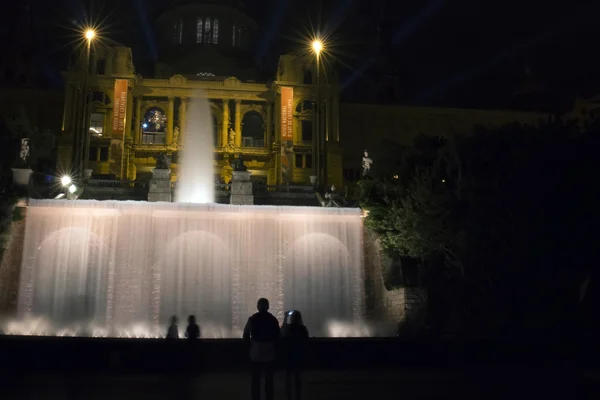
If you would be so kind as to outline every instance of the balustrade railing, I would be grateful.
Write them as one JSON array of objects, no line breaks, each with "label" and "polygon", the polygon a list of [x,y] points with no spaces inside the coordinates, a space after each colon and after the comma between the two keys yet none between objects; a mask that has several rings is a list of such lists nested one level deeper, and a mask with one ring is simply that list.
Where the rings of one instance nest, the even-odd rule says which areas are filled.
[{"label": "balustrade railing", "polygon": [[99,179],[89,179],[87,184],[92,187],[111,188],[136,188],[141,189],[147,187],[147,183],[134,181],[109,180]]}]

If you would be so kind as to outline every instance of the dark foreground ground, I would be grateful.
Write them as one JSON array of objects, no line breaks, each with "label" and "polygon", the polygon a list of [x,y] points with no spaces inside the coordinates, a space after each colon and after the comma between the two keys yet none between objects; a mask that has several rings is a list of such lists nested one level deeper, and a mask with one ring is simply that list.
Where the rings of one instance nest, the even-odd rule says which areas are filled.
[{"label": "dark foreground ground", "polygon": [[[315,340],[310,345],[305,376],[305,399],[494,399],[517,398],[540,399],[600,399],[600,382],[587,375],[593,370],[596,358],[594,350],[580,344],[484,342],[403,342],[392,340]],[[184,343],[169,343],[151,340],[102,340],[0,337],[1,399],[173,399],[177,398],[200,399],[249,399],[249,379],[246,347],[240,340],[209,340],[196,347]],[[282,371],[276,373],[276,398],[284,399]]]}]

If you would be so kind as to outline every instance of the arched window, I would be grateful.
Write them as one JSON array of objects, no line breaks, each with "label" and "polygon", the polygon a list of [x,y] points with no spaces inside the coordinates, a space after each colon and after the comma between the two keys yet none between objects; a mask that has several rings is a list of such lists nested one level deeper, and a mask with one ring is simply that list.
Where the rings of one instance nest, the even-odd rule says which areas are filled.
[{"label": "arched window", "polygon": [[203,41],[203,18],[201,17],[197,17],[196,22],[196,43],[202,43]]},{"label": "arched window", "polygon": [[94,91],[92,94],[92,100],[93,102],[97,102],[107,106],[111,104],[111,102],[110,98],[105,92],[99,91]]},{"label": "arched window", "polygon": [[176,44],[181,44],[183,40],[183,20],[184,19],[180,18],[174,23],[173,28],[173,43]]},{"label": "arched window", "polygon": [[214,17],[213,22],[212,41],[213,44],[218,44],[219,34],[219,19]]},{"label": "arched window", "polygon": [[211,17],[196,17],[196,43],[209,43],[218,44],[219,36],[219,19]]},{"label": "arched window", "polygon": [[264,147],[264,126],[262,117],[257,111],[252,111],[245,114],[242,121],[243,126],[242,131],[242,143],[243,147],[256,147],[260,148]]},{"label": "arched window", "polygon": [[233,22],[232,29],[232,46],[235,47],[239,47],[241,46],[242,34],[242,28],[237,22]]},{"label": "arched window", "polygon": [[313,108],[313,104],[312,101],[308,100],[304,100],[297,104],[296,111],[298,113],[303,113],[312,112]]},{"label": "arched window", "polygon": [[146,111],[142,123],[142,143],[149,144],[165,144],[165,131],[167,123],[167,118],[164,110],[158,107],[152,107]]}]

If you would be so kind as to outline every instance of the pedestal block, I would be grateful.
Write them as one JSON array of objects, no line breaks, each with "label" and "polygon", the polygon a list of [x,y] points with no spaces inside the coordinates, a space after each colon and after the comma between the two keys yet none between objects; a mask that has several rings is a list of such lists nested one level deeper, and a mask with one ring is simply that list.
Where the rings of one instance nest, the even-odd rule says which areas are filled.
[{"label": "pedestal block", "polygon": [[231,183],[231,189],[230,204],[235,205],[250,205],[254,204],[253,189],[249,171],[233,171],[233,175]]},{"label": "pedestal block", "polygon": [[152,169],[152,177],[150,181],[149,185],[148,202],[172,202],[171,175],[171,169]]}]

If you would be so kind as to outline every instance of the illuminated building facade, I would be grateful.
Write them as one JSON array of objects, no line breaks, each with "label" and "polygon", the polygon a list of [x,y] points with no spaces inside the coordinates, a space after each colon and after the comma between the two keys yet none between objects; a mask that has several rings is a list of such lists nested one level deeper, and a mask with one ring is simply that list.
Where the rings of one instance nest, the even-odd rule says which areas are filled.
[{"label": "illuminated building facade", "polygon": [[[189,101],[200,94],[209,98],[211,110],[215,159],[215,179],[228,182],[231,176],[231,161],[241,155],[253,178],[269,185],[292,184],[311,185],[311,177],[327,171],[327,183],[342,187],[342,166],[338,118],[339,92],[332,74],[317,85],[315,56],[281,55],[277,74],[269,84],[255,81],[257,75],[249,54],[257,29],[256,23],[232,4],[195,2],[178,2],[159,12],[156,23],[159,36],[159,60],[155,63],[154,77],[148,78],[136,74],[131,48],[93,45],[87,72],[85,60],[76,63],[64,74],[66,83],[64,121],[61,138],[58,144],[57,169],[81,173],[80,169],[90,169],[95,176],[108,176],[123,180],[144,180],[149,178],[160,153],[168,153],[172,159],[173,182],[177,179],[179,153],[185,149],[185,126]],[[83,119],[88,121],[88,142],[84,151],[88,161],[77,165],[77,138],[85,128],[81,128]],[[81,118],[81,95],[86,79],[92,103]],[[314,116],[318,85],[320,89],[321,127],[317,127]]]}]

